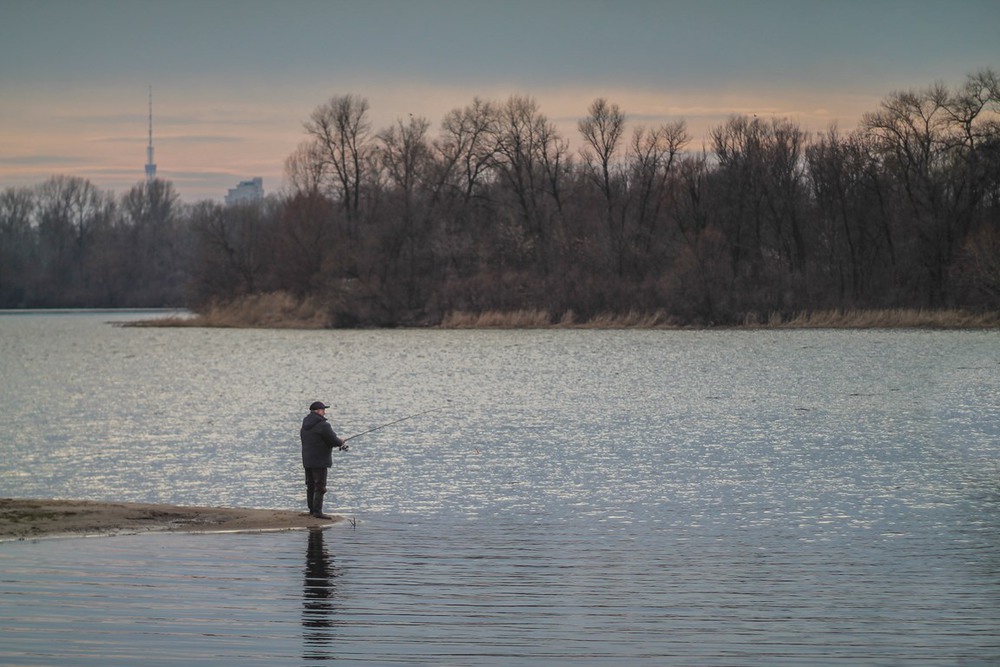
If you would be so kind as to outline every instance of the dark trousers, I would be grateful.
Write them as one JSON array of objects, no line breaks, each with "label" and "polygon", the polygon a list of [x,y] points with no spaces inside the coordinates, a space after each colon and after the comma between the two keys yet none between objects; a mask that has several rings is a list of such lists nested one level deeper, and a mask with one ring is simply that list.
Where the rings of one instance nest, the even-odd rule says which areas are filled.
[{"label": "dark trousers", "polygon": [[304,467],[305,475],[305,481],[307,489],[307,504],[311,513],[313,510],[321,511],[322,505],[322,499],[327,489],[327,480],[329,468],[324,467]]}]

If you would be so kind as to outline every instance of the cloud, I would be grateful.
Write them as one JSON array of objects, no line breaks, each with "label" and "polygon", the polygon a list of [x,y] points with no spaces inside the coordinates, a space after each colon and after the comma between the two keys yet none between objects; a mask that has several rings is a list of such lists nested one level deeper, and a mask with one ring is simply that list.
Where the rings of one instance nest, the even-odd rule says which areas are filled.
[{"label": "cloud", "polygon": [[16,167],[40,167],[57,165],[78,164],[84,164],[89,161],[78,156],[60,155],[20,155],[18,156],[0,156],[0,165]]},{"label": "cloud", "polygon": [[[203,144],[238,143],[246,141],[246,137],[229,135],[217,135],[154,135],[154,144]],[[130,136],[123,136],[99,137],[88,140],[94,143],[111,143],[146,144],[148,140],[148,135]]]},{"label": "cloud", "polygon": [[230,143],[244,143],[247,139],[241,136],[219,135],[168,135],[157,139],[164,143],[187,144],[207,144]]}]

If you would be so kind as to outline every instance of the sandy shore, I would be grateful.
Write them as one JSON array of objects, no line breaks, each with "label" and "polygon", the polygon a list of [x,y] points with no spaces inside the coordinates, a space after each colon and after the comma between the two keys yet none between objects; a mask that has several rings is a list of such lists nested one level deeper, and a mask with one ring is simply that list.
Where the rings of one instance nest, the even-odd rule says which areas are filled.
[{"label": "sandy shore", "polygon": [[313,518],[306,513],[284,510],[176,506],[159,504],[94,502],[90,501],[21,499],[0,498],[0,541],[60,536],[86,536],[132,534],[152,531],[211,532],[283,530],[328,526],[344,519],[338,516],[332,521]]}]

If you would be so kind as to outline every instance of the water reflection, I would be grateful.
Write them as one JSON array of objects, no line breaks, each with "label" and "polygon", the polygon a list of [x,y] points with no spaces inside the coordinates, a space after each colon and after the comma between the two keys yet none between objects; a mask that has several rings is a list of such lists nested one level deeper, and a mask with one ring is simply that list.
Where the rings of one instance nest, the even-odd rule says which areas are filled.
[{"label": "water reflection", "polygon": [[304,572],[302,624],[303,628],[303,659],[315,661],[332,660],[336,658],[332,650],[332,645],[336,638],[334,632],[336,624],[337,601],[336,579],[342,575],[342,569],[335,564],[325,545],[323,529],[314,529],[309,531]]},{"label": "water reflection", "polygon": [[[366,530],[305,533],[184,537],[177,535],[0,545],[0,663],[116,667],[216,664],[271,667],[325,660],[363,665],[418,664],[644,666],[669,664],[1000,665],[997,618],[1000,581],[998,333],[994,332],[340,331],[305,332],[108,328],[101,317],[0,317],[0,484],[3,494],[287,508],[300,504],[301,481],[288,470],[297,448],[288,428],[321,373],[355,380],[338,405],[338,418],[348,434],[455,399],[453,408],[367,436],[336,471],[337,510],[366,518]],[[219,489],[238,445],[251,462],[238,484]],[[246,410],[234,415],[219,386],[239,386]],[[46,475],[35,474],[40,446],[53,452]],[[39,426],[36,406],[47,401],[62,406]],[[130,398],[153,396],[155,420]]]}]

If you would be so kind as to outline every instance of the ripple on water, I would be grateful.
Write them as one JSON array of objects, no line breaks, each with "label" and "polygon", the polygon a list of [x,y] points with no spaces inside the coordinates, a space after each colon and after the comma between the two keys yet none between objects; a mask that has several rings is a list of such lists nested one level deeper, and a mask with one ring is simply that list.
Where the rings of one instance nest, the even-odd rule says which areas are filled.
[{"label": "ripple on water", "polygon": [[[338,429],[348,434],[441,405],[449,408],[364,437],[336,462],[329,505],[359,518],[357,529],[253,535],[163,535],[1,544],[0,663],[81,665],[290,664],[326,659],[363,664],[801,665],[1000,664],[997,453],[999,414],[995,332],[295,332],[116,329],[76,318],[0,319],[0,388],[5,416],[0,473],[6,494],[293,508],[302,506],[296,435],[304,397],[332,400]],[[37,405],[59,404],[40,421]],[[317,375],[337,382],[317,389]]]}]

